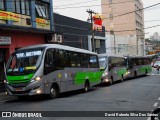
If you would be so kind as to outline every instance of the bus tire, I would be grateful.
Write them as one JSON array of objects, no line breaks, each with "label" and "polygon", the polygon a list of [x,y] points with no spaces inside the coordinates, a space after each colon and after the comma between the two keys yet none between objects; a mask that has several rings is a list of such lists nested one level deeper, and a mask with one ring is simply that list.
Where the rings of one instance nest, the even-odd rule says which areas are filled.
[{"label": "bus tire", "polygon": [[57,85],[53,84],[50,89],[50,91],[49,98],[53,99],[59,96],[59,89]]},{"label": "bus tire", "polygon": [[113,83],[113,77],[111,75],[110,81],[109,82],[111,86]]},{"label": "bus tire", "polygon": [[145,74],[146,77],[148,73],[148,72],[146,69]]},{"label": "bus tire", "polygon": [[84,92],[88,92],[90,88],[90,85],[88,80],[86,80],[85,83],[84,88]]},{"label": "bus tire", "polygon": [[134,78],[137,78],[137,72],[135,70],[134,74]]},{"label": "bus tire", "polygon": [[121,77],[121,82],[125,81],[124,80],[123,73]]}]

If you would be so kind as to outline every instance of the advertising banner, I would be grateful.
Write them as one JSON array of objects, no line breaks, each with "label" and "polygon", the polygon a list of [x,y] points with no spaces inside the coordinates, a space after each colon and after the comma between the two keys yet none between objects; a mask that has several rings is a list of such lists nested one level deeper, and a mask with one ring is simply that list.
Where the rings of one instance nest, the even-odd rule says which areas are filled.
[{"label": "advertising banner", "polygon": [[38,25],[45,26],[50,24],[50,21],[45,19],[40,18],[36,18],[36,22]]},{"label": "advertising banner", "polygon": [[21,21],[20,20],[20,15],[15,13],[4,11],[0,11],[0,20],[11,20],[15,22]]}]

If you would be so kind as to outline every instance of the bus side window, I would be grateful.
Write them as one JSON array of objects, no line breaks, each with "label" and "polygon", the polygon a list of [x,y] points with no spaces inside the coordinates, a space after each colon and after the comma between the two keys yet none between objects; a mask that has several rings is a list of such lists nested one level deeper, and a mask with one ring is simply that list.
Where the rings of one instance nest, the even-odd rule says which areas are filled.
[{"label": "bus side window", "polygon": [[110,71],[112,68],[112,60],[111,59],[113,58],[108,58],[108,70]]},{"label": "bus side window", "polygon": [[44,73],[45,75],[50,73],[54,70],[53,57],[53,53],[50,48],[49,51],[48,49],[45,56],[44,67]]},{"label": "bus side window", "polygon": [[97,56],[93,55],[91,56],[90,57],[90,63],[89,63],[91,68],[95,68],[99,67],[98,60]]},{"label": "bus side window", "polygon": [[80,60],[79,58],[80,54],[75,52],[69,52],[70,64],[71,67],[81,67]]},{"label": "bus side window", "polygon": [[81,67],[86,68],[90,67],[89,62],[89,58],[87,54],[81,54]]}]

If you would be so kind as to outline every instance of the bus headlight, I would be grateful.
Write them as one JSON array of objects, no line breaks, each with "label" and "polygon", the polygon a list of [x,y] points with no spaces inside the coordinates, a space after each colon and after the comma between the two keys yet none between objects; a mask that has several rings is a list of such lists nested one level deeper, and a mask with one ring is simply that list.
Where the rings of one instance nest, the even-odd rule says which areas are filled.
[{"label": "bus headlight", "polygon": [[108,75],[108,73],[106,72],[102,74],[102,77],[104,77]]},{"label": "bus headlight", "polygon": [[129,74],[132,72],[128,71],[128,75]]},{"label": "bus headlight", "polygon": [[4,84],[8,84],[7,80],[4,80]]},{"label": "bus headlight", "polygon": [[41,77],[35,77],[35,78],[30,81],[33,82],[41,80]]},{"label": "bus headlight", "polygon": [[41,78],[42,77],[37,77],[33,80],[39,81]]}]

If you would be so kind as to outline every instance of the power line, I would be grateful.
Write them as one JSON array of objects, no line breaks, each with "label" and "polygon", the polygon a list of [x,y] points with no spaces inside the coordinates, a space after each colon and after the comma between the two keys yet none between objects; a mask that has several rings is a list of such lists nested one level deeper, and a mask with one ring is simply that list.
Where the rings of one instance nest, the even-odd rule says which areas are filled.
[{"label": "power line", "polygon": [[57,6],[52,6],[55,7],[67,6],[79,4],[86,3],[94,1],[98,1],[96,0],[90,0],[92,1],[80,2],[76,3],[68,4]]},{"label": "power line", "polygon": [[148,29],[156,27],[159,27],[160,25],[157,25],[153,26],[145,28],[143,29]]},{"label": "power line", "polygon": [[[150,28],[159,27],[160,25],[154,25],[156,26],[152,26],[140,29],[138,30],[150,29]],[[126,30],[114,31],[115,32],[123,32],[132,31],[136,31],[138,29],[135,29],[131,30]],[[105,32],[111,32],[109,31],[105,30],[107,31]]]},{"label": "power line", "polygon": [[[71,7],[67,7],[55,8],[52,9],[63,9],[74,8],[78,8],[89,7],[93,7],[105,5],[112,5],[110,4],[103,4],[99,5],[93,5],[83,6]],[[138,0],[133,0],[131,1],[127,1],[123,2],[111,3],[114,4],[121,4],[131,2],[137,1]]]},{"label": "power line", "polygon": [[160,19],[156,19],[158,20],[154,20],[144,21],[145,22],[149,22],[160,21]]}]

